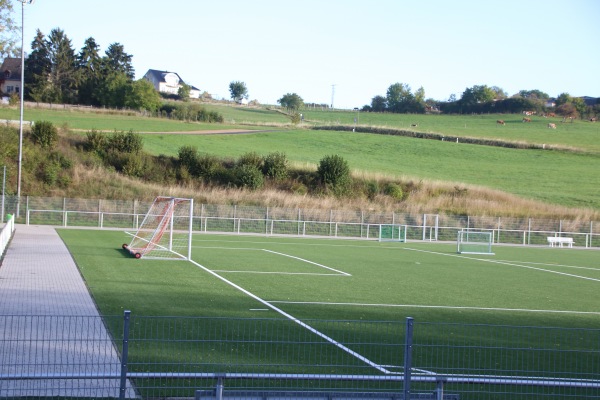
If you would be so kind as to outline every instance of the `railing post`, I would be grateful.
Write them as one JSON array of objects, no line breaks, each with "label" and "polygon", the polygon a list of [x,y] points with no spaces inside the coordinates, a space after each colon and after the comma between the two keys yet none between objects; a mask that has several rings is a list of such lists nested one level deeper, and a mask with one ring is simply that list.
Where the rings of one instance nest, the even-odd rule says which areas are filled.
[{"label": "railing post", "polygon": [[224,390],[223,378],[222,376],[218,376],[217,386],[216,387],[215,400],[222,400],[223,398],[223,388]]},{"label": "railing post", "polygon": [[413,328],[414,323],[414,319],[411,317],[406,317],[406,331],[404,351],[404,400],[410,400],[411,386],[411,379],[412,357]]},{"label": "railing post", "polygon": [[120,386],[119,399],[125,399],[127,378],[128,352],[129,333],[130,321],[130,311],[125,309],[124,314],[123,339],[122,346],[121,363]]}]

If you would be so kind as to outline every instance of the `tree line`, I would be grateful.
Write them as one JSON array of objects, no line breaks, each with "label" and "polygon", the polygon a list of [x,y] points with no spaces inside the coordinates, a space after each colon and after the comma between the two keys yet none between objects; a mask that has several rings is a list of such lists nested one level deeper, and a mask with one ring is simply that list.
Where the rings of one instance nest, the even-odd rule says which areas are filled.
[{"label": "tree line", "polygon": [[477,85],[465,89],[460,98],[453,94],[447,101],[438,101],[430,98],[426,100],[423,86],[413,92],[408,84],[402,83],[395,83],[389,86],[385,96],[379,95],[373,97],[370,105],[363,106],[362,111],[402,113],[416,113],[437,112],[451,114],[493,113],[520,113],[524,111],[533,111],[542,113],[552,109],[557,113],[566,117],[581,118],[600,114],[600,99],[596,99],[596,104],[588,106],[582,98],[573,97],[566,93],[562,93],[552,101],[553,105],[548,104],[551,99],[549,95],[539,90],[522,90],[514,95],[509,97],[505,91],[497,86]]}]

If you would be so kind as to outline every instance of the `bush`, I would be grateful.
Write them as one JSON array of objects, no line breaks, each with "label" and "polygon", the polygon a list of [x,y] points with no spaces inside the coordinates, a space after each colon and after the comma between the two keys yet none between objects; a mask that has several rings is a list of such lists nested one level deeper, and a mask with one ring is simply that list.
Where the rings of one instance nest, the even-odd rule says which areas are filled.
[{"label": "bush", "polygon": [[321,159],[317,171],[317,173],[322,183],[333,189],[342,189],[350,184],[350,169],[348,163],[340,155],[330,155]]},{"label": "bush", "polygon": [[58,141],[58,130],[51,122],[47,121],[36,121],[31,131],[32,137],[34,143],[39,144],[42,148],[47,149],[53,149]]},{"label": "bush", "polygon": [[60,167],[57,163],[49,161],[41,165],[40,177],[42,181],[46,184],[50,186],[54,186],[57,181],[59,175]]},{"label": "bush", "polygon": [[214,178],[218,170],[221,166],[221,162],[216,156],[208,154],[200,154],[198,156],[195,168],[190,171],[192,175],[198,177],[202,177],[206,180],[210,180]]},{"label": "bush", "polygon": [[288,176],[288,161],[286,156],[284,153],[274,152],[276,153],[271,153],[266,156],[263,161],[263,174],[267,177],[279,181],[286,179]]},{"label": "bush", "polygon": [[107,140],[105,135],[93,129],[93,130],[86,133],[85,149],[90,152],[100,153],[106,150]]},{"label": "bush", "polygon": [[373,200],[378,193],[379,195],[379,187],[378,182],[374,181],[367,181],[365,187],[365,193],[368,199]]},{"label": "bush", "polygon": [[391,182],[386,184],[384,189],[384,193],[389,196],[396,200],[402,200],[404,196],[404,193],[402,188],[399,184]]},{"label": "bush", "polygon": [[192,146],[182,146],[178,151],[178,157],[179,165],[185,167],[188,171],[192,172],[197,168],[198,158],[198,152],[196,147]]},{"label": "bush", "polygon": [[249,152],[244,154],[238,159],[237,164],[239,166],[248,165],[253,166],[259,170],[261,170],[263,166],[263,159],[260,155],[255,152]]},{"label": "bush", "polygon": [[264,178],[261,171],[256,167],[252,165],[248,164],[244,164],[236,167],[234,172],[235,180],[235,184],[239,187],[243,187],[248,189],[255,190],[259,189],[263,186],[264,182]]},{"label": "bush", "polygon": [[143,141],[141,135],[137,134],[131,130],[127,133],[121,132],[115,132],[112,136],[108,138],[107,146],[108,150],[114,150],[119,152],[128,153],[138,153],[142,151],[143,145]]}]

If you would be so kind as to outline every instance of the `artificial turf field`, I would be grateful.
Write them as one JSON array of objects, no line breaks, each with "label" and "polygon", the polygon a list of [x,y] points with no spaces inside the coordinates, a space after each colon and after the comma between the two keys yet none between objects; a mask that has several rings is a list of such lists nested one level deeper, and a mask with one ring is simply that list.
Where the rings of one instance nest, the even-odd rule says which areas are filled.
[{"label": "artificial turf field", "polygon": [[415,321],[498,324],[521,326],[598,328],[600,324],[600,262],[600,253],[596,250],[537,247],[493,246],[494,255],[462,255],[456,253],[456,243],[404,243],[331,239],[195,234],[193,238],[192,261],[135,260],[119,246],[129,239],[124,232],[62,229],[59,233],[69,248],[102,314],[119,315],[126,309],[137,315],[260,318],[279,318],[392,321],[413,317]]}]

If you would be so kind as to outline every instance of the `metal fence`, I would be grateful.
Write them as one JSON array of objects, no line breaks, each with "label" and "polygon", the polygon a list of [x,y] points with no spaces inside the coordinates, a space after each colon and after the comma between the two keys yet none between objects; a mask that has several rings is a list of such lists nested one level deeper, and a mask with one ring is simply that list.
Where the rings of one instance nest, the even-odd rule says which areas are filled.
[{"label": "metal fence", "polygon": [[[407,225],[407,239],[429,241],[455,241],[459,230],[471,229],[492,232],[494,244],[537,245],[548,245],[548,237],[571,237],[576,247],[600,248],[600,222],[594,221],[556,220],[525,218],[462,216],[439,214],[377,213],[362,211],[350,211],[205,204],[195,204],[194,217],[194,231],[221,232],[239,234],[318,236],[365,239],[377,239],[380,224],[398,224]],[[69,227],[84,227],[136,229],[150,206],[151,202],[112,200],[30,197],[23,197],[21,202],[18,222],[30,224],[44,224]],[[16,213],[17,202],[15,197],[8,197],[6,201],[7,212]]]},{"label": "metal fence", "polygon": [[411,318],[401,321],[353,321],[266,319],[248,319],[132,316],[127,310],[122,317],[24,316],[0,315],[0,398],[80,397],[237,399],[242,400],[276,398],[363,399],[600,399],[600,329],[549,328],[416,322]]}]

